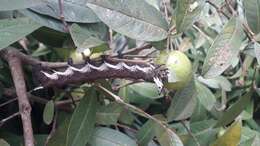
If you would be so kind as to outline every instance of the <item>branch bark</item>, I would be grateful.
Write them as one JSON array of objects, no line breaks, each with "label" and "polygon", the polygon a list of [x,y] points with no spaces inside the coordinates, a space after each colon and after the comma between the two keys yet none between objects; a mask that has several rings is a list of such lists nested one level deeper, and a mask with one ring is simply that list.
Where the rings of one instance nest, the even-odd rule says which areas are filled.
[{"label": "branch bark", "polygon": [[3,56],[9,64],[13,80],[18,98],[19,112],[20,113],[23,127],[24,142],[25,146],[34,146],[34,141],[32,125],[31,118],[31,106],[29,102],[27,94],[25,81],[23,72],[22,67],[21,59],[11,52],[12,51],[7,50],[3,52]]}]

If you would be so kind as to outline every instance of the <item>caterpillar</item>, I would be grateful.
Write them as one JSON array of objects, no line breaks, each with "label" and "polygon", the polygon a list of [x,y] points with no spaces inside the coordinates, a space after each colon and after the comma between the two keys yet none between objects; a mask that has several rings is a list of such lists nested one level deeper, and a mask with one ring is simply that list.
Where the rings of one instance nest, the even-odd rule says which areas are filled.
[{"label": "caterpillar", "polygon": [[136,80],[142,80],[150,82],[154,82],[158,87],[162,91],[163,85],[162,81],[167,79],[167,74],[168,74],[167,70],[160,66],[149,63],[132,61],[130,60],[119,59],[115,59],[103,56],[101,60],[97,61],[90,60],[90,58],[86,59],[85,63],[77,64],[73,64],[73,61],[70,59],[68,62],[67,66],[56,68],[45,68],[40,65],[35,66],[34,73],[35,71],[36,78],[40,83],[44,87],[51,87],[55,86],[57,87],[61,87],[68,84],[76,83],[89,82],[93,82],[96,80],[101,79],[120,78]]}]

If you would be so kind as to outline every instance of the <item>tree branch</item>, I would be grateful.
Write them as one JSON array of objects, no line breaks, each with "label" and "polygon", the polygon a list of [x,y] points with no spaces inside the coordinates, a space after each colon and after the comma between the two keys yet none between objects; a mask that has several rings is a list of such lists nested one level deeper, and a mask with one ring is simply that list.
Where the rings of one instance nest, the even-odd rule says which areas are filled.
[{"label": "tree branch", "polygon": [[31,106],[28,99],[24,77],[22,66],[20,58],[13,54],[11,51],[7,50],[5,50],[3,56],[9,64],[13,80],[18,98],[19,112],[20,113],[23,127],[24,142],[25,146],[34,146],[34,141],[32,125],[31,118]]}]

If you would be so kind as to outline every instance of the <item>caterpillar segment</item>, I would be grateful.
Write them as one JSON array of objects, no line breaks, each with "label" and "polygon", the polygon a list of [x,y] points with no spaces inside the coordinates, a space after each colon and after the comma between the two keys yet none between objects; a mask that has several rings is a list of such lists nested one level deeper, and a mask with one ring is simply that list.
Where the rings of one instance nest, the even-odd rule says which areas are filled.
[{"label": "caterpillar segment", "polygon": [[136,80],[142,80],[155,83],[160,91],[163,89],[163,81],[167,79],[167,70],[161,66],[150,64],[152,63],[142,63],[130,61],[110,59],[106,58],[102,58],[102,61],[94,61],[87,59],[85,63],[81,64],[73,64],[72,60],[69,60],[67,65],[63,67],[57,68],[48,69],[39,67],[36,71],[36,78],[40,81],[41,86],[46,87],[51,87],[55,86],[57,87],[61,87],[65,85],[70,84],[89,82],[94,82],[95,80],[102,79],[120,78]]}]

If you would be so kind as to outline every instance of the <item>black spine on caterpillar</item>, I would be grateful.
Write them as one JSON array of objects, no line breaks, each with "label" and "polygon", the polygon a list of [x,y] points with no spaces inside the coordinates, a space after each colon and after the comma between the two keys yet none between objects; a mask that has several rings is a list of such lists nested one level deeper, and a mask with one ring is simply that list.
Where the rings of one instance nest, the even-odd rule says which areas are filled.
[{"label": "black spine on caterpillar", "polygon": [[159,66],[153,65],[149,63],[141,63],[139,62],[119,60],[106,57],[103,57],[101,61],[92,61],[87,59],[85,63],[81,64],[75,64],[70,60],[68,61],[68,65],[64,67],[48,69],[46,68],[41,68],[38,66],[35,70],[35,74],[40,83],[44,87],[61,87],[68,84],[75,83],[93,82],[98,79],[115,78],[120,78],[137,80],[141,79],[145,81],[151,82],[155,82],[161,91],[162,85],[162,80],[167,80],[167,71]]}]

